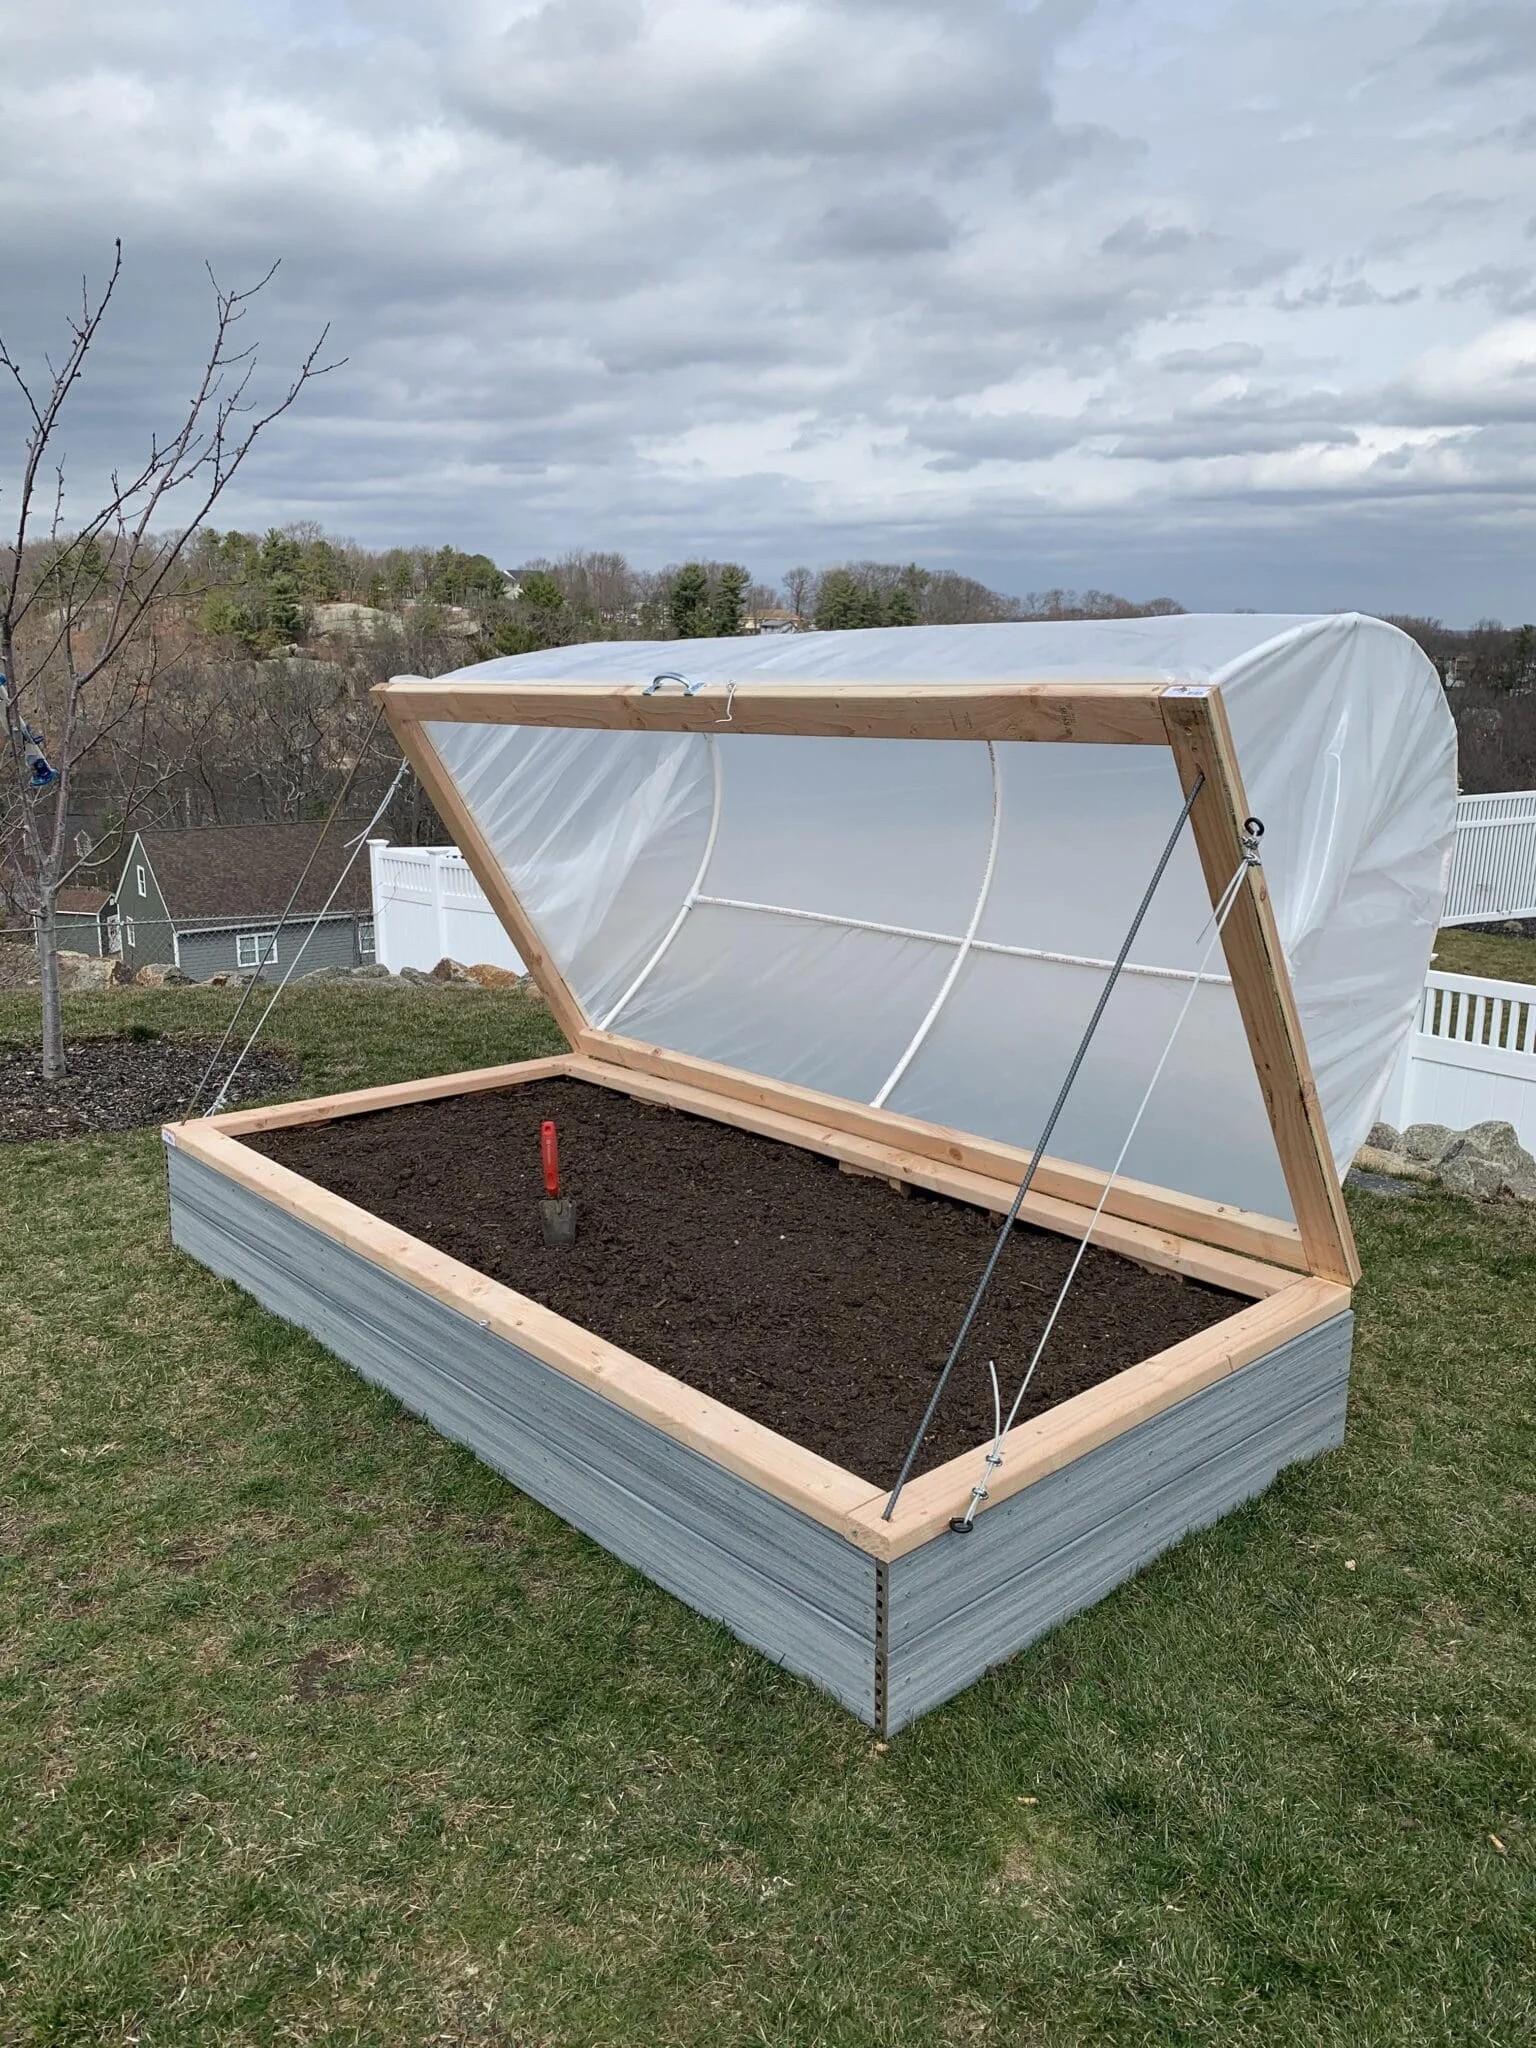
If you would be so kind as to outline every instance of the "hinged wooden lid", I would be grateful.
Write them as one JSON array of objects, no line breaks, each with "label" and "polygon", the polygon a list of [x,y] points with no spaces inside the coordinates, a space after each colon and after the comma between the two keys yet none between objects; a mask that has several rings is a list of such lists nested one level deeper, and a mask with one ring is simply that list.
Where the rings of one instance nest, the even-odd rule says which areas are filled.
[{"label": "hinged wooden lid", "polygon": [[[1247,804],[1219,687],[1126,681],[1006,683],[979,686],[752,684],[750,689],[647,690],[643,685],[431,682],[403,676],[380,691],[393,730],[572,1045],[589,1056],[665,1073],[739,1099],[744,1090],[841,1126],[874,1120],[917,1152],[941,1149],[954,1159],[983,1150],[991,1172],[1022,1173],[1028,1151],[914,1117],[605,1029],[588,1012],[443,758],[443,728],[466,724],[595,732],[805,735],[820,738],[960,739],[978,743],[1021,741],[1167,748],[1186,794],[1201,783],[1190,817],[1195,846],[1213,904],[1240,865]],[[1349,1283],[1359,1276],[1357,1258],[1262,867],[1249,869],[1221,936],[1233,990],[1296,1227],[1176,1188],[1118,1181],[1105,1206],[1204,1241],[1278,1260],[1325,1279]],[[1036,1186],[1091,1205],[1103,1190],[1104,1170],[1055,1160],[1043,1165]]]}]

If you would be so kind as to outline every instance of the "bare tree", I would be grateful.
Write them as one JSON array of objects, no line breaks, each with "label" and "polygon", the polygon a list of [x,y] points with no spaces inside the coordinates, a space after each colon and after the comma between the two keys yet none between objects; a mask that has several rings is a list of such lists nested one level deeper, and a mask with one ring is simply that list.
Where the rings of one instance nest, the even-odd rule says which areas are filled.
[{"label": "bare tree", "polygon": [[803,621],[811,611],[816,578],[814,574],[808,567],[798,565],[786,571],[783,578],[783,590],[788,609],[793,613],[798,621]]},{"label": "bare tree", "polygon": [[323,330],[284,389],[264,409],[249,396],[257,349],[239,346],[240,324],[277,267],[246,289],[224,289],[209,270],[215,312],[210,348],[180,419],[166,438],[156,434],[135,466],[111,471],[104,502],[85,522],[65,522],[65,465],[58,445],[67,407],[87,368],[122,271],[119,241],[104,288],[94,298],[85,282],[61,360],[30,376],[0,336],[0,367],[19,393],[26,424],[11,533],[0,549],[0,696],[10,789],[0,803],[0,845],[14,873],[18,903],[34,919],[41,970],[43,1075],[56,1079],[66,1072],[58,975],[56,906],[59,889],[82,862],[70,843],[67,820],[83,763],[98,750],[113,750],[123,820],[141,810],[171,773],[149,746],[151,709],[163,676],[159,626],[177,598],[177,572],[185,550],[267,426],[289,409],[309,382],[338,365],[321,360],[327,334]]}]

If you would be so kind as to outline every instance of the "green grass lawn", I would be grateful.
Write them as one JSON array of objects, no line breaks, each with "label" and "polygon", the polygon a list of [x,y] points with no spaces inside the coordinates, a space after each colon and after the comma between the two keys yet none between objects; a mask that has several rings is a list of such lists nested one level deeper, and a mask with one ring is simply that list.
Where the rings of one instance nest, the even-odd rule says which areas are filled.
[{"label": "green grass lawn", "polygon": [[[1525,2044],[1536,2038],[1536,1378],[1531,1367],[1536,1218],[1428,1194],[1353,1202],[1366,1265],[1349,1440],[886,1746],[824,1698],[653,1588],[168,1244],[157,1133],[0,1150],[6,1300],[0,1333],[0,2043],[648,2045],[653,2044],[1243,2048]],[[499,995],[376,994],[341,988],[285,996],[272,1033],[302,1060],[304,1093],[519,1057],[558,1042],[536,1003]],[[73,999],[71,1029],[222,1024],[227,990]],[[31,1033],[35,1004],[0,997],[0,1036]]]},{"label": "green grass lawn", "polygon": [[1520,982],[1536,982],[1536,941],[1506,934],[1483,934],[1460,928],[1444,928],[1437,936],[1434,964],[1436,970],[1448,973]]}]

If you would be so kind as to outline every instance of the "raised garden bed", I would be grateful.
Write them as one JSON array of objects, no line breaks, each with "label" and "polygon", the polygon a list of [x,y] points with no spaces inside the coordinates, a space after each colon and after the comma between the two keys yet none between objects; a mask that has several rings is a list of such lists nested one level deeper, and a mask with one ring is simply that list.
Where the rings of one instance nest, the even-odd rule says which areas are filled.
[{"label": "raised garden bed", "polygon": [[[167,1140],[175,1238],[622,1558],[887,1731],[904,1724],[1343,1434],[1356,1256],[1340,1184],[1390,1071],[1436,929],[1455,808],[1453,738],[1438,677],[1408,639],[1378,621],[1184,619],[703,643],[628,646],[557,649],[433,680],[398,677],[381,694],[393,730],[574,1050],[566,1057],[171,1128]],[[1003,1215],[1020,1223],[913,1474],[892,1487]],[[553,1111],[583,1224],[572,1251],[548,1252],[534,1235],[536,1125]],[[985,1361],[995,1358],[1008,1401],[1082,1242],[1090,1245],[1028,1407],[996,1444]],[[1226,708],[1230,689],[1257,778],[1246,789]]]},{"label": "raised garden bed", "polygon": [[[923,1327],[945,1339],[1022,1168],[1001,1148],[976,1148],[989,1173],[945,1163],[943,1135],[882,1114],[859,1136],[809,1115],[802,1093],[760,1086],[746,1102],[576,1055],[167,1128],[174,1239],[629,1562],[889,1733],[1268,1483],[1284,1465],[1342,1440],[1350,1349],[1349,1290],[1120,1216],[1102,1216],[1049,1402],[1014,1429],[984,1512],[964,1538],[949,1528],[981,1473],[988,1430],[976,1427],[976,1369],[888,1520],[890,1474],[937,1367],[873,1286],[856,1307],[857,1280],[826,1296],[845,1247],[872,1252]],[[1061,1266],[1089,1211],[1051,1195],[1032,1196],[987,1337],[1016,1362],[1041,1309],[1032,1288]],[[551,1106],[563,1121],[585,1223],[573,1258],[533,1242],[533,1134]],[[795,1191],[799,1238],[755,1304],[722,1257],[772,1271],[746,1244],[723,1243],[726,1192],[761,1215]],[[839,1377],[810,1335],[856,1313],[867,1337],[861,1370]],[[444,1134],[474,1132],[462,1163],[444,1157]],[[718,1185],[695,1177],[712,1159]]]}]

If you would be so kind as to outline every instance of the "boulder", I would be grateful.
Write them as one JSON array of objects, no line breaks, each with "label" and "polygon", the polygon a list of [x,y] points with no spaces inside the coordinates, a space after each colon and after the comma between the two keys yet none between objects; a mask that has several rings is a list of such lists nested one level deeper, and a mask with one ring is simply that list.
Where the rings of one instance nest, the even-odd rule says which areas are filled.
[{"label": "boulder", "polygon": [[1372,1126],[1365,1142],[1368,1148],[1383,1153],[1394,1154],[1403,1150],[1403,1136],[1392,1126],[1383,1122],[1378,1122]]},{"label": "boulder", "polygon": [[1475,1147],[1459,1143],[1451,1148],[1438,1164],[1437,1175],[1441,1185],[1451,1193],[1477,1200],[1490,1201],[1499,1197],[1509,1170],[1502,1164],[1481,1154]]},{"label": "boulder", "polygon": [[485,963],[478,963],[467,967],[468,978],[481,988],[516,988],[522,986],[523,978],[517,971]]},{"label": "boulder", "polygon": [[444,985],[465,986],[473,985],[473,979],[468,969],[463,964],[446,957],[437,962],[430,972],[431,979]]},{"label": "boulder", "polygon": [[303,984],[332,983],[351,978],[352,970],[335,965],[327,965],[310,970],[295,977],[295,982]]},{"label": "boulder", "polygon": [[1487,1201],[1503,1196],[1522,1201],[1536,1200],[1536,1159],[1521,1145],[1513,1126],[1503,1120],[1488,1120],[1459,1135],[1440,1160],[1437,1170],[1441,1184],[1454,1193]]},{"label": "boulder", "polygon": [[1518,1135],[1511,1123],[1499,1120],[1489,1120],[1470,1127],[1461,1137],[1461,1144],[1471,1146],[1484,1157],[1500,1162],[1512,1168],[1536,1170],[1536,1161],[1520,1145]]},{"label": "boulder", "polygon": [[171,964],[151,963],[137,968],[132,975],[132,985],[136,987],[149,988],[190,985],[190,977],[179,968]]},{"label": "boulder", "polygon": [[62,949],[56,955],[60,990],[71,993],[106,990],[112,986],[120,963],[112,957],[99,957]]},{"label": "boulder", "polygon": [[1407,1128],[1403,1134],[1401,1149],[1408,1158],[1427,1165],[1435,1166],[1461,1135],[1447,1127],[1434,1124],[1416,1124]]},{"label": "boulder", "polygon": [[352,978],[359,980],[368,980],[393,982],[398,979],[388,967],[379,963],[367,963],[351,969]]}]

